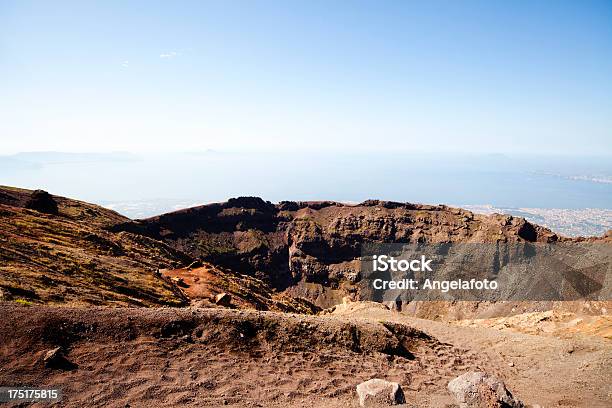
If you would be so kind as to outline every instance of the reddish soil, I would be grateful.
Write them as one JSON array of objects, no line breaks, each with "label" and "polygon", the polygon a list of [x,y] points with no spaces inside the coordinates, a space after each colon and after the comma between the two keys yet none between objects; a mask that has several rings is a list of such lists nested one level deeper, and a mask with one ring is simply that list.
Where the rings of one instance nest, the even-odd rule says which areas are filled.
[{"label": "reddish soil", "polygon": [[[22,307],[4,305],[2,309],[3,320],[0,324],[0,384],[61,387],[65,396],[61,406],[71,407],[94,406],[269,406],[273,407],[292,406],[344,407],[356,406],[355,385],[372,377],[381,377],[402,383],[411,402],[420,401],[418,407],[429,401],[450,400],[443,390],[448,380],[479,364],[476,357],[471,353],[440,342],[422,332],[407,326],[338,318],[223,309],[139,309]],[[46,351],[61,346],[67,359],[78,367],[70,370],[45,368],[42,359]]]},{"label": "reddish soil", "polygon": [[[612,376],[612,346],[609,340],[599,337],[578,336],[562,339],[552,336],[538,336],[484,327],[462,327],[404,316],[381,308],[355,308],[324,316],[305,316],[285,313],[195,308],[79,308],[25,307],[5,304],[0,307],[0,384],[61,387],[65,396],[60,406],[70,407],[99,406],[111,407],[168,406],[357,407],[355,386],[362,381],[376,377],[399,382],[407,393],[407,407],[436,407],[453,406],[445,387],[449,380],[469,370],[483,370],[502,377],[514,393],[526,403],[547,406],[608,407],[612,401],[609,380]],[[61,346],[66,357],[76,368],[63,370],[46,368],[42,361],[45,351]]]}]

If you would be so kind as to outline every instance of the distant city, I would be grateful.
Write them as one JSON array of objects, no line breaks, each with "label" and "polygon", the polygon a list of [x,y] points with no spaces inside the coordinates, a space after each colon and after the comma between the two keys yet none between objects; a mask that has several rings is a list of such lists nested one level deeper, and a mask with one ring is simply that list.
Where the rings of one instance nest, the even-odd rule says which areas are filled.
[{"label": "distant city", "polygon": [[488,205],[464,205],[459,207],[461,207],[480,214],[491,214],[495,213],[504,214],[522,217],[529,221],[548,228],[559,234],[570,237],[587,236],[599,236],[605,234],[608,230],[612,229],[612,210],[608,209],[594,209],[590,208],[582,209],[560,209],[538,208],[501,208]]}]

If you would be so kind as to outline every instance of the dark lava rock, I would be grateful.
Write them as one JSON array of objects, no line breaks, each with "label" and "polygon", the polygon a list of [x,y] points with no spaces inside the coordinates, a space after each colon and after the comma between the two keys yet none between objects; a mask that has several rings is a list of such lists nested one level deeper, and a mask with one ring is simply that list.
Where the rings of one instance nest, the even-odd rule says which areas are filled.
[{"label": "dark lava rock", "polygon": [[60,346],[55,348],[47,351],[43,359],[45,367],[53,369],[70,370],[76,369],[77,365],[69,361],[64,355]]},{"label": "dark lava rock", "polygon": [[536,241],[538,237],[536,228],[530,223],[526,221],[522,223],[522,224],[518,230],[518,236],[529,242],[536,242]]},{"label": "dark lava rock", "polygon": [[215,296],[215,302],[216,304],[221,306],[228,307],[231,305],[231,295],[230,295],[226,293],[221,293]]},{"label": "dark lava rock", "polygon": [[297,202],[291,201],[282,201],[278,203],[277,208],[281,211],[297,211],[301,208],[299,204]]},{"label": "dark lava rock", "polygon": [[59,214],[58,207],[57,203],[49,193],[43,190],[34,190],[25,205],[26,208],[37,211],[43,213],[56,215]]},{"label": "dark lava rock", "polygon": [[230,208],[235,207],[239,208],[256,209],[264,211],[275,211],[275,206],[270,202],[264,200],[258,197],[240,197],[236,198],[230,198],[225,205],[225,207]]}]

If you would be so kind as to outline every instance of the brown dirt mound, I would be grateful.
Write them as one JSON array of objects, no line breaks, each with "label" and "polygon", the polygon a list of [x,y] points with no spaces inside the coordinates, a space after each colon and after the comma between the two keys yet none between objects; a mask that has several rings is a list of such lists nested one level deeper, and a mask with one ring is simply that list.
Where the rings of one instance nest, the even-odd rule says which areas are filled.
[{"label": "brown dirt mound", "polygon": [[[373,322],[267,312],[243,311],[224,309],[148,309],[19,307],[5,304],[0,309],[3,319],[0,323],[0,384],[62,387],[65,397],[62,406],[175,406],[297,406],[340,407],[355,406],[355,386],[366,379],[378,377],[401,383],[412,400],[428,401],[438,392],[437,399],[449,399],[443,388],[449,380],[474,365],[470,354],[440,342],[423,332],[402,324]],[[59,346],[72,367],[47,369],[41,361],[46,351]]]}]

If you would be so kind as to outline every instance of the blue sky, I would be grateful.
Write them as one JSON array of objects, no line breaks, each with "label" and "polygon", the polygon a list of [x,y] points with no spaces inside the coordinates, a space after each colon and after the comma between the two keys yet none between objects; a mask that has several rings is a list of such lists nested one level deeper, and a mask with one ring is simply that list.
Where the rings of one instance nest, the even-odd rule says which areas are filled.
[{"label": "blue sky", "polygon": [[123,2],[4,1],[0,4],[0,154],[39,150],[90,151],[316,150],[337,151],[387,150],[464,152],[612,154],[612,2],[517,1],[507,2],[315,1]]}]

